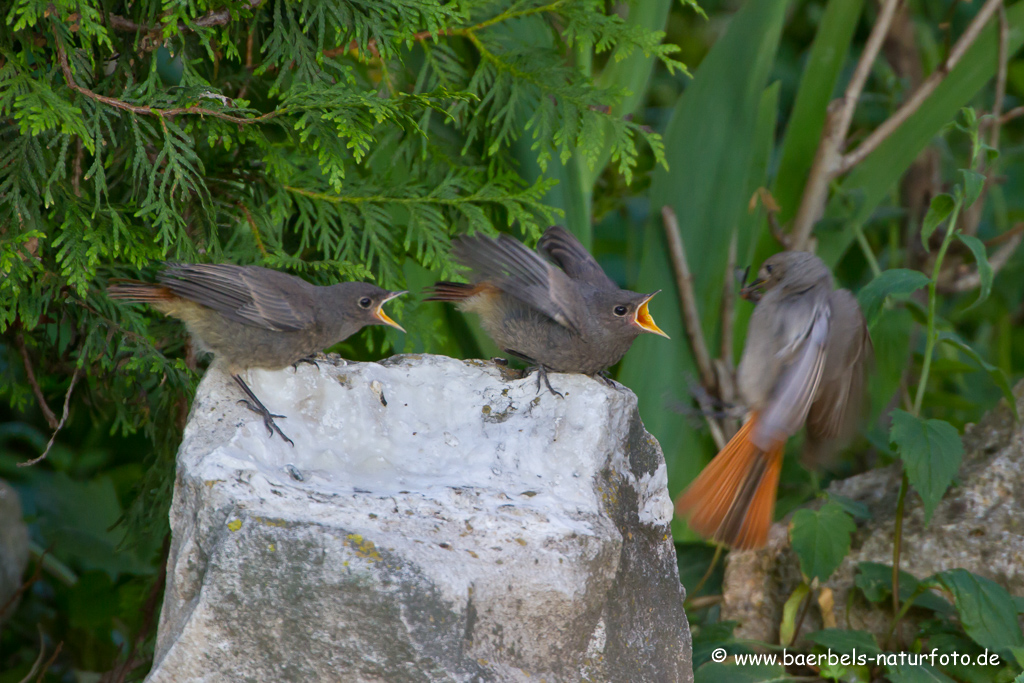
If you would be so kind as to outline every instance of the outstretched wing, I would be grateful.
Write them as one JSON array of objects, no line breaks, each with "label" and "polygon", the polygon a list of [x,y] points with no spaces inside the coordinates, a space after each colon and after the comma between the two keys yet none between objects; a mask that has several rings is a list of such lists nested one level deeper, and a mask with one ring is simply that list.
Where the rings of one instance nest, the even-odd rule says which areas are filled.
[{"label": "outstretched wing", "polygon": [[608,277],[592,255],[588,252],[574,235],[560,226],[550,226],[538,242],[538,251],[547,256],[572,279],[586,282],[600,289],[617,289],[617,285]]},{"label": "outstretched wing", "polygon": [[311,285],[297,277],[260,267],[223,264],[192,264],[168,263],[158,280],[176,295],[215,310],[230,320],[275,331],[297,331],[314,323],[314,305]]},{"label": "outstretched wing", "polygon": [[479,235],[462,237],[455,240],[452,251],[453,258],[473,271],[477,282],[488,281],[505,293],[522,301],[574,332],[579,332],[585,307],[577,287],[567,274],[557,269],[515,239],[503,234],[494,239]]},{"label": "outstretched wing", "polygon": [[819,389],[825,364],[831,313],[826,299],[822,297],[803,319],[802,324],[793,328],[787,342],[777,353],[773,361],[781,364],[783,369],[771,393],[768,404],[761,414],[757,432],[753,437],[758,446],[766,449],[780,440],[784,440],[798,431],[803,424]]}]

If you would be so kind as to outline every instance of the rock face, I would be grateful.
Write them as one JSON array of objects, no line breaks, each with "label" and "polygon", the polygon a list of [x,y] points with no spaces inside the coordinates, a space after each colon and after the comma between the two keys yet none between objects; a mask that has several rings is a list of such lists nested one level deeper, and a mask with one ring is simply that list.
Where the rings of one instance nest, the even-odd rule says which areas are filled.
[{"label": "rock face", "polygon": [[171,520],[173,539],[151,683],[187,681],[692,681],[690,638],[669,528],[672,510],[661,447],[642,427],[633,393],[584,376],[553,374],[550,381],[566,398],[537,392],[535,376],[524,378],[492,363],[431,356],[398,356],[380,363],[348,364],[333,360],[272,373],[252,370],[249,384],[271,411],[288,416],[277,421],[296,446],[271,437],[257,416],[235,403],[239,396],[230,379],[213,367],[200,384],[180,451]]},{"label": "rock face", "polygon": [[7,604],[22,585],[22,577],[29,559],[29,539],[27,527],[24,522],[20,500],[16,491],[6,481],[0,480],[0,608],[7,607],[0,614],[0,624],[12,616],[17,608],[18,601]]},{"label": "rock face", "polygon": [[[958,481],[939,504],[926,527],[920,499],[913,493],[907,498],[900,567],[918,578],[959,567],[992,579],[1017,596],[1024,596],[1024,523],[1020,502],[1024,497],[1024,423],[1015,423],[1009,407],[1003,401],[979,423],[968,427],[963,437],[965,453]],[[853,549],[825,585],[834,592],[834,614],[841,626],[871,631],[881,638],[890,626],[891,614],[887,603],[880,610],[856,593],[846,610],[858,563],[873,562],[891,566],[896,507],[901,473],[896,466],[867,472],[833,484],[829,491],[866,504],[873,518],[859,528],[853,539]],[[724,580],[722,618],[741,622],[735,636],[777,643],[783,603],[801,579],[798,560],[790,548],[786,522],[775,524],[764,549],[730,554]],[[801,633],[823,628],[823,615],[818,610],[810,610]],[[1024,381],[1015,388],[1018,410],[1024,416]],[[908,638],[913,638],[914,624],[905,623]]]}]

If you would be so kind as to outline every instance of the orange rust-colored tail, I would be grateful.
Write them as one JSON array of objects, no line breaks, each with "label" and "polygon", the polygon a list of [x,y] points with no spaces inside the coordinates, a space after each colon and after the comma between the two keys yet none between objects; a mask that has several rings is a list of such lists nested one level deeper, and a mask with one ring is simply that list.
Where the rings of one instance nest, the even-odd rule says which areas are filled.
[{"label": "orange rust-colored tail", "polygon": [[139,302],[151,302],[168,301],[179,298],[165,286],[135,280],[113,279],[107,289],[107,296],[112,299]]},{"label": "orange rust-colored tail", "polygon": [[754,445],[750,438],[759,416],[755,413],[712,461],[679,497],[676,502],[677,514],[689,518],[689,526],[699,533],[736,549],[748,549],[765,545],[772,520],[785,443],[784,441],[765,451]]}]

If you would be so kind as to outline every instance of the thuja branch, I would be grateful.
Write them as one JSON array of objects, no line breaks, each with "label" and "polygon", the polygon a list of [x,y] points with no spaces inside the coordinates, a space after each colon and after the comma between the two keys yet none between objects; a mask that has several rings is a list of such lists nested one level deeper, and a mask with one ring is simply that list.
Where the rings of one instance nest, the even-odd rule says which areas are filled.
[{"label": "thuja branch", "polygon": [[283,109],[276,110],[259,116],[249,118],[233,116],[220,111],[197,106],[163,109],[142,105],[136,105],[119,99],[101,95],[77,83],[72,74],[67,54],[61,42],[57,40],[56,49],[58,63],[67,84],[73,90],[89,98],[112,107],[139,115],[169,117],[184,114],[190,115],[209,116],[240,125],[259,123],[269,120],[284,113]]},{"label": "thuja branch", "polygon": [[[417,42],[449,36],[473,37],[476,32],[509,20],[555,11],[568,0],[556,0],[549,4],[524,10],[515,11],[511,8],[489,19],[470,26],[429,31],[421,31],[414,34],[409,38]],[[334,57],[347,52],[357,52],[360,48],[358,41],[351,41],[348,45],[328,49],[322,53],[327,57]],[[375,57],[379,57],[376,39],[370,39],[367,43],[366,47]]]},{"label": "thuja branch", "polygon": [[[190,23],[179,22],[178,27],[180,32],[193,31],[198,28],[206,28],[229,24],[234,18],[228,8],[209,12],[199,17]],[[109,15],[109,23],[112,29],[128,32],[141,32],[153,34],[162,32],[163,26],[154,27],[138,24],[127,18],[117,15]],[[249,0],[247,9],[254,9],[262,4],[264,0]]]}]

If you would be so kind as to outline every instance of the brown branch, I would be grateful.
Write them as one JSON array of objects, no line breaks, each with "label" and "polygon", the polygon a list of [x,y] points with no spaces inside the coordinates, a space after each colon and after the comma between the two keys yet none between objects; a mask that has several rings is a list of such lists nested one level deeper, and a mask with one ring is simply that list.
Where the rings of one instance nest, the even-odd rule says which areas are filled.
[{"label": "brown branch", "polygon": [[1000,125],[1004,124],[1014,119],[1024,116],[1024,106],[1020,106],[1010,110],[1001,116],[999,120]]},{"label": "brown branch", "polygon": [[63,641],[60,641],[51,656],[44,665],[37,678],[35,683],[42,683],[46,673],[55,661],[62,649]]},{"label": "brown branch", "polygon": [[701,376],[702,385],[709,391],[713,391],[715,386],[715,377],[702,330],[693,287],[693,280],[687,262],[684,245],[680,236],[678,224],[674,211],[670,206],[663,206],[662,213],[664,230],[679,292],[679,302],[684,322],[685,331]]},{"label": "brown branch", "polygon": [[842,157],[834,175],[844,174],[862,161],[910,117],[917,111],[924,102],[959,62],[967,51],[973,44],[991,17],[1002,4],[1003,0],[987,0],[970,24],[953,47],[946,59],[915,91],[897,111],[867,136],[856,149]]},{"label": "brown branch", "polygon": [[247,207],[240,200],[237,205],[241,208],[250,227],[258,248],[262,255],[266,256],[268,252],[263,242],[257,225]]},{"label": "brown branch", "polygon": [[187,114],[213,117],[241,125],[263,122],[281,114],[283,110],[277,110],[252,118],[241,118],[229,115],[219,111],[194,106],[182,108],[160,109],[147,106],[133,105],[118,99],[101,95],[77,83],[73,78],[67,54],[58,40],[56,48],[59,65],[67,83],[70,88],[92,99],[115,108],[141,115],[149,115],[165,117],[171,117],[182,114]]},{"label": "brown branch", "polygon": [[901,107],[872,132],[851,152],[842,155],[841,150],[845,142],[852,116],[869,71],[887,32],[899,0],[885,0],[844,97],[830,105],[821,139],[794,223],[792,234],[795,249],[805,249],[815,224],[822,214],[827,200],[829,185],[835,178],[849,171],[862,161],[919,109],[924,102],[959,62],[1001,4],[1003,0],[987,0],[941,64],[914,92]]},{"label": "brown branch", "polygon": [[2,605],[0,605],[0,620],[4,615],[27,590],[38,581],[41,577],[45,556],[50,552],[51,548],[47,548],[41,554],[31,577],[22,583],[10,598]]},{"label": "brown branch", "polygon": [[48,405],[37,381],[24,339],[20,331],[13,336],[15,344],[22,358],[27,380],[32,390],[40,409],[51,429],[57,429],[58,421],[55,415]]},{"label": "brown branch", "polygon": [[832,102],[829,106],[820,141],[794,222],[792,231],[793,249],[804,250],[814,226],[823,212],[828,195],[829,184],[835,176],[854,111],[873,64],[881,48],[900,0],[884,0],[883,4],[852,77],[842,98]]},{"label": "brown branch", "polygon": [[[222,9],[209,12],[190,23],[179,22],[178,27],[180,31],[192,31],[196,28],[206,28],[228,24],[233,18],[229,10]],[[135,23],[129,19],[116,15],[109,15],[109,21],[110,27],[116,30],[128,32],[142,32],[150,34],[162,33],[163,26],[152,27]],[[254,9],[262,4],[263,0],[249,0],[248,9]]]},{"label": "brown branch", "polygon": [[984,242],[985,248],[991,248],[999,245],[1024,232],[1024,222],[1018,223],[1008,230]]},{"label": "brown branch", "polygon": [[69,414],[70,401],[73,390],[81,375],[81,368],[77,366],[65,396],[62,416],[44,450],[38,457],[32,459],[18,464],[19,467],[25,467],[34,465],[46,458],[54,443],[57,435],[66,422]]}]

